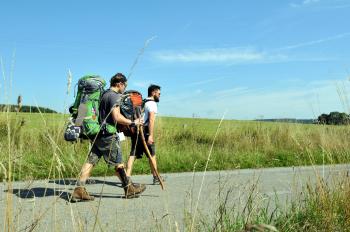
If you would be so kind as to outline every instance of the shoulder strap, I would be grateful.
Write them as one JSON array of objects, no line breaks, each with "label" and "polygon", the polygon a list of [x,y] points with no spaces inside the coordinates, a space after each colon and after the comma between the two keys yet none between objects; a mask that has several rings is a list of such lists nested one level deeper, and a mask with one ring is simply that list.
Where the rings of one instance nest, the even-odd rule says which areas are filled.
[{"label": "shoulder strap", "polygon": [[142,109],[143,107],[144,109],[144,107],[147,102],[154,101],[153,99],[145,98],[147,99],[143,99]]},{"label": "shoulder strap", "polygon": [[111,89],[107,88],[109,89],[103,90],[103,91],[100,97],[100,101],[102,97],[105,93],[112,91],[111,90]]},{"label": "shoulder strap", "polygon": [[81,126],[84,119],[87,113],[87,108],[86,103],[80,103],[79,107],[78,108],[78,113],[75,123],[76,126]]},{"label": "shoulder strap", "polygon": [[[101,116],[99,112],[99,115],[98,119],[101,126],[101,128],[102,134],[109,133],[107,126],[110,125],[110,124],[106,122],[107,117],[103,120],[101,120]],[[109,92],[113,92],[113,93],[117,94],[117,93],[109,88],[109,89],[103,91],[100,97],[99,104],[99,111],[100,111],[102,97],[105,96],[103,95]],[[110,114],[110,113],[111,112],[107,113]]]}]

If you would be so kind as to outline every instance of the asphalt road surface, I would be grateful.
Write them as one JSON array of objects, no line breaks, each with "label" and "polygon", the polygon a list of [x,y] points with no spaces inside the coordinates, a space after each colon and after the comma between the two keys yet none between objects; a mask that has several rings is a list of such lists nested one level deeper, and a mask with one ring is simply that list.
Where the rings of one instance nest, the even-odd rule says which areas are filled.
[{"label": "asphalt road surface", "polygon": [[181,173],[165,174],[165,191],[161,190],[160,185],[152,185],[152,177],[148,175],[132,176],[133,182],[146,183],[147,189],[140,197],[133,199],[125,199],[119,180],[115,177],[92,177],[86,186],[89,192],[96,197],[94,201],[73,203],[69,202],[70,194],[75,186],[75,179],[53,180],[42,180],[27,182],[13,182],[9,192],[9,184],[0,182],[0,231],[5,228],[6,213],[11,214],[10,231],[182,231],[187,230],[194,217],[196,223],[201,220],[210,223],[214,218],[219,205],[225,198],[227,207],[234,207],[237,213],[241,212],[246,204],[248,196],[253,193],[255,206],[270,204],[271,209],[278,203],[279,207],[288,207],[288,200],[298,197],[307,183],[315,184],[318,177],[323,177],[328,183],[333,183],[348,174],[350,168],[350,164],[326,166],[283,168],[254,169],[226,171]]}]

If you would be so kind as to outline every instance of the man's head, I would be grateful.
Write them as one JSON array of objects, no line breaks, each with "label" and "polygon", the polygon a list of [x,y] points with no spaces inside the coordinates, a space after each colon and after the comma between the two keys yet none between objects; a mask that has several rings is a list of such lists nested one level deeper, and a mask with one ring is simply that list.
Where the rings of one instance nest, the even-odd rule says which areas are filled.
[{"label": "man's head", "polygon": [[123,93],[125,90],[127,86],[127,80],[125,76],[121,73],[117,73],[111,78],[110,83],[110,87],[112,87],[117,88],[118,92]]},{"label": "man's head", "polygon": [[153,97],[153,98],[155,102],[159,102],[160,97],[161,93],[160,91],[161,87],[157,85],[151,84],[148,89],[148,97]]}]

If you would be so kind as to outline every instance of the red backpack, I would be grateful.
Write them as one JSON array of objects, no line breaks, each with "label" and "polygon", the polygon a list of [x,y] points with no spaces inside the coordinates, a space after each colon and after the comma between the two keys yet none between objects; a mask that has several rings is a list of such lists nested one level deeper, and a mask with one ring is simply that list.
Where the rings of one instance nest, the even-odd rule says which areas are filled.
[{"label": "red backpack", "polygon": [[[140,92],[133,90],[128,90],[123,93],[121,98],[120,109],[121,114],[126,118],[131,120],[132,121],[136,120],[136,119],[141,117],[141,115],[143,104],[143,100],[142,95]],[[120,124],[117,124],[118,133],[119,132],[123,132],[125,136],[132,136],[135,132],[136,134],[136,128]]]}]

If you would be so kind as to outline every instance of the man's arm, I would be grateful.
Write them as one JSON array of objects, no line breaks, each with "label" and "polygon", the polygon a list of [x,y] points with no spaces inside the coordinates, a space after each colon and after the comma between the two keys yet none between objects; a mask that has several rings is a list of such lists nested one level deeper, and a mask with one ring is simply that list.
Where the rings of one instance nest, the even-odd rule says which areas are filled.
[{"label": "man's arm", "polygon": [[149,112],[149,131],[148,144],[153,144],[154,142],[154,132],[155,116],[155,112]]},{"label": "man's arm", "polygon": [[112,117],[114,121],[120,124],[124,125],[128,125],[128,126],[132,124],[133,123],[135,123],[135,125],[141,125],[142,123],[142,121],[140,119],[136,120],[133,122],[129,119],[125,118],[120,112],[120,108],[121,107],[117,106],[113,108],[112,113]]}]

